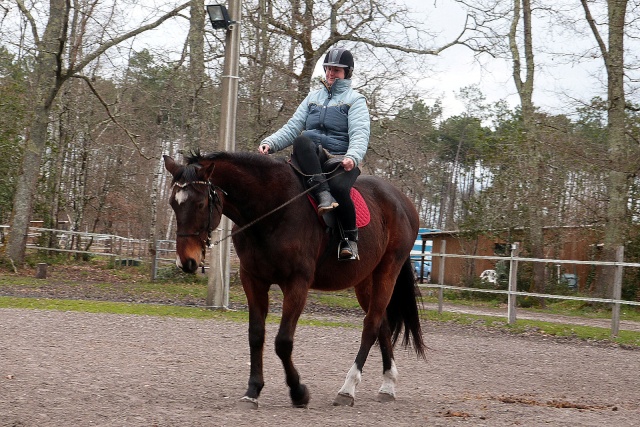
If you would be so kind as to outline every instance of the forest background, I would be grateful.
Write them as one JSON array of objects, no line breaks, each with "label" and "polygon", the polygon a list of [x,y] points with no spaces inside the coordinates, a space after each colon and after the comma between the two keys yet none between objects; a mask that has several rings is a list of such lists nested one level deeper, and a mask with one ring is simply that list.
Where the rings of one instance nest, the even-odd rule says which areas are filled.
[{"label": "forest background", "polygon": [[[465,0],[451,1],[467,18],[439,33],[428,15],[413,13],[403,2],[370,0],[244,0],[242,6],[236,150],[254,151],[263,138],[279,128],[319,79],[313,75],[328,48],[338,45],[351,49],[357,61],[353,86],[367,96],[372,119],[372,135],[362,172],[387,177],[414,201],[424,227],[443,230],[460,230],[470,235],[525,229],[524,254],[540,259],[549,253],[544,230],[549,227],[585,227],[595,231],[593,244],[602,244],[602,259],[613,261],[617,247],[624,246],[626,261],[640,260],[640,207],[638,171],[640,163],[640,2],[623,0],[534,1]],[[68,229],[155,240],[174,236],[174,221],[168,202],[169,184],[160,156],[198,148],[208,152],[218,149],[224,31],[210,29],[202,1],[52,0],[48,1],[2,0],[0,10],[0,223],[12,225],[0,253],[0,258],[23,264],[30,220],[41,220],[48,229],[65,222]],[[504,82],[517,97],[517,106],[503,99],[489,102],[481,86],[461,86],[456,96],[464,109],[454,115],[446,115],[442,100],[419,84],[426,79],[438,82],[438,59],[457,48],[472,52],[478,66],[488,70],[494,61],[509,65],[511,79]],[[535,104],[537,91],[549,91],[548,82],[554,80],[554,63],[592,70],[590,82],[581,82],[592,91],[557,93],[561,110],[547,111]],[[590,289],[595,295],[610,296],[614,268],[607,268]],[[548,279],[544,265],[537,262],[530,275],[531,289],[542,292]],[[638,271],[626,274],[626,298],[640,298]],[[551,43],[560,36],[566,43]]]}]

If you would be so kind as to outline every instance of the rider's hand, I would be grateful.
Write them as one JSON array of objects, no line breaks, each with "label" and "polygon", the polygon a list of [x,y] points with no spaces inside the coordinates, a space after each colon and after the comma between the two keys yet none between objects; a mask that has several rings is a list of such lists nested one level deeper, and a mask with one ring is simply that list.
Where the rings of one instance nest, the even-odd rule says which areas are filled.
[{"label": "rider's hand", "polygon": [[355,167],[355,163],[354,160],[348,157],[345,157],[342,161],[342,165],[345,170],[347,172],[351,170]]},{"label": "rider's hand", "polygon": [[261,144],[258,149],[258,151],[262,154],[266,155],[269,154],[270,150],[270,146],[267,144]]}]

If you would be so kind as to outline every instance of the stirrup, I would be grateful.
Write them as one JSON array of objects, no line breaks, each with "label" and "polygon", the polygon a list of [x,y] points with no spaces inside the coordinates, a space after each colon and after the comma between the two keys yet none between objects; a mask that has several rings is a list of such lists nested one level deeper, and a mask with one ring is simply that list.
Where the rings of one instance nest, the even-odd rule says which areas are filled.
[{"label": "stirrup", "polygon": [[342,261],[351,260],[359,260],[358,250],[357,246],[357,242],[350,240],[345,239],[340,241],[338,248],[338,259]]}]

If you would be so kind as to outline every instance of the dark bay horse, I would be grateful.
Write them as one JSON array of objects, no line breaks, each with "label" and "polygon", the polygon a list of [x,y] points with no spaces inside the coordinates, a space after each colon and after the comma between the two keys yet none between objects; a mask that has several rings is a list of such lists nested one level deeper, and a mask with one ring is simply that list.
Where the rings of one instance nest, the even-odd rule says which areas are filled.
[{"label": "dark bay horse", "polygon": [[425,346],[423,341],[417,303],[419,296],[409,258],[418,231],[419,219],[415,208],[408,198],[385,180],[370,176],[360,176],[354,185],[368,203],[371,219],[368,225],[360,229],[360,261],[338,261],[336,241],[326,232],[304,192],[304,186],[291,167],[284,160],[251,153],[218,152],[206,155],[196,153],[186,157],[186,165],[180,165],[168,156],[164,156],[165,168],[174,176],[170,202],[177,218],[177,266],[192,274],[202,262],[210,231],[217,227],[223,214],[235,223],[234,230],[250,225],[233,236],[233,242],[240,261],[240,276],[249,306],[250,373],[247,391],[241,401],[252,407],[258,407],[258,398],[263,387],[263,352],[270,286],[277,283],[283,292],[282,318],[275,342],[275,350],[282,362],[293,405],[304,407],[309,403],[309,393],[292,361],[292,352],[296,325],[305,305],[309,289],[329,291],[354,287],[358,301],[365,312],[360,348],[343,385],[334,401],[334,405],[353,405],[356,387],[360,381],[363,367],[372,346],[378,341],[383,360],[383,382],[377,398],[382,401],[394,400],[397,372],[392,349],[400,337],[405,348],[411,344],[417,355],[424,358]]}]

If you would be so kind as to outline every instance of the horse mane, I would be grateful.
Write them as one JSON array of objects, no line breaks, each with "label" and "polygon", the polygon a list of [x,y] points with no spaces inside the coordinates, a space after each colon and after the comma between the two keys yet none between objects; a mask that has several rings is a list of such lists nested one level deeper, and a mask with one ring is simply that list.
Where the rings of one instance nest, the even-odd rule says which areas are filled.
[{"label": "horse mane", "polygon": [[273,168],[280,168],[287,163],[285,159],[273,157],[251,152],[236,152],[220,151],[204,154],[199,149],[195,149],[183,154],[186,165],[179,169],[174,178],[174,182],[182,179],[186,182],[190,182],[198,180],[197,172],[201,167],[202,161],[214,161],[216,160],[237,162],[253,170],[265,170]]}]

